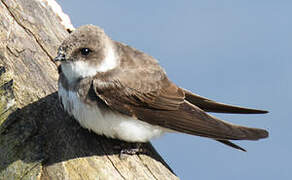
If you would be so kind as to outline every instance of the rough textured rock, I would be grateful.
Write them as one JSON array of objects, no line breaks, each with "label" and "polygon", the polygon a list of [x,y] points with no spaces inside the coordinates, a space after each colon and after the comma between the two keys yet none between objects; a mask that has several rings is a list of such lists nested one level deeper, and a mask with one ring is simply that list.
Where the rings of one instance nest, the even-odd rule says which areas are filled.
[{"label": "rough textured rock", "polygon": [[56,55],[57,47],[68,34],[66,30],[50,7],[38,0],[0,0],[0,179],[73,179],[173,179],[178,179],[160,157],[150,144],[145,144],[144,147],[148,153],[144,154],[128,156],[124,159],[119,159],[119,149],[114,147],[120,146],[121,142],[96,135],[80,127],[76,121],[65,114],[59,105],[57,94],[57,65],[52,62],[52,58]]}]

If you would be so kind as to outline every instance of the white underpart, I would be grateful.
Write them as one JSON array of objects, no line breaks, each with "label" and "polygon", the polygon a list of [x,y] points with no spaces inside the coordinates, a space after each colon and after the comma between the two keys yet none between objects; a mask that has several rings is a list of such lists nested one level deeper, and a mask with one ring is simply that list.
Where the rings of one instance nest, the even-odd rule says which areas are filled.
[{"label": "white underpart", "polygon": [[98,71],[97,67],[95,67],[84,61],[73,61],[75,62],[71,62],[67,63],[67,62],[61,64],[62,68],[62,71],[66,77],[69,82],[69,84],[77,79],[82,78],[95,76]]},{"label": "white underpart", "polygon": [[100,109],[96,106],[92,106],[85,104],[81,101],[77,92],[69,91],[65,90],[59,82],[59,89],[58,93],[63,105],[65,110],[77,120],[83,127],[93,131],[98,134],[107,136],[108,137],[115,138],[130,142],[146,142],[153,138],[159,137],[167,130],[158,126],[154,126],[147,123],[130,117],[119,113],[110,112],[102,113]]},{"label": "white underpart", "polygon": [[72,24],[70,19],[68,15],[64,13],[60,5],[54,0],[37,0],[43,5],[41,6],[47,7],[45,6],[50,6],[54,13],[59,17],[60,17],[61,21],[61,23],[66,29],[70,29],[72,31],[75,29]]},{"label": "white underpart", "polygon": [[114,69],[118,64],[118,60],[112,48],[110,48],[112,47],[108,48],[108,52],[104,60],[102,60],[101,64],[98,66],[94,66],[85,61],[81,61],[67,62],[62,63],[62,71],[66,77],[69,82],[70,83],[74,81],[79,78],[91,77],[96,75],[97,72],[105,72],[109,70]]}]

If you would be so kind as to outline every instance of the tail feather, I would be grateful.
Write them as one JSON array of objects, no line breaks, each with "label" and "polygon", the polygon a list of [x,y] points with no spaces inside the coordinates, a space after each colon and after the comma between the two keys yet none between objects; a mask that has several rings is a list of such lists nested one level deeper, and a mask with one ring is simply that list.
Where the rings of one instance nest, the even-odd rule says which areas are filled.
[{"label": "tail feather", "polygon": [[[188,102],[184,102],[186,103],[181,104],[179,111],[172,113],[168,112],[168,126],[171,122],[171,126],[167,127],[177,131],[200,136],[207,137],[215,139],[232,140],[256,140],[268,137],[268,132],[263,129],[247,127],[234,124],[221,120],[217,118],[206,113],[196,106]],[[159,116],[164,116],[164,114],[160,112]]]}]

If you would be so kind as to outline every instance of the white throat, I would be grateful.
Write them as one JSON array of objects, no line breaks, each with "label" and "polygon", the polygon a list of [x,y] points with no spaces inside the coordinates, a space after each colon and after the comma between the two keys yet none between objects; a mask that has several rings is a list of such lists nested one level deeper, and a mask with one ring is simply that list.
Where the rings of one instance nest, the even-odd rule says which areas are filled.
[{"label": "white throat", "polygon": [[114,50],[110,44],[108,47],[107,53],[105,57],[102,61],[99,66],[94,66],[89,63],[85,61],[81,61],[67,62],[61,64],[62,70],[62,71],[69,82],[70,83],[80,78],[91,77],[95,76],[97,72],[106,72],[110,70],[115,68],[118,64],[118,62],[119,62]]}]

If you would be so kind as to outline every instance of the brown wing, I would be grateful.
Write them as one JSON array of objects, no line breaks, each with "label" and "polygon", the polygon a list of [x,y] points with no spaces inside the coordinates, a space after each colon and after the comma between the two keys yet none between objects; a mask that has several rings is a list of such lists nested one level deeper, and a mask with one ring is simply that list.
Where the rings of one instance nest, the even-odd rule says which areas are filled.
[{"label": "brown wing", "polygon": [[187,100],[193,104],[197,106],[201,109],[207,112],[226,113],[230,113],[249,114],[255,114],[268,113],[268,111],[262,110],[253,109],[236,106],[220,103],[192,93],[192,92],[189,91],[184,89],[185,95]]},{"label": "brown wing", "polygon": [[[261,129],[250,128],[231,124],[216,118],[206,113],[198,107],[192,104],[185,99],[185,91],[170,82],[163,71],[154,59],[129,47],[123,47],[122,52],[129,51],[121,55],[122,67],[114,72],[110,80],[102,79],[97,77],[93,82],[93,86],[97,96],[101,99],[112,109],[149,123],[153,125],[157,125],[180,132],[216,139],[225,144],[235,147],[237,146],[226,140],[255,140],[267,137],[269,132]],[[123,61],[123,58],[127,58],[127,62]]]},{"label": "brown wing", "polygon": [[117,43],[119,50],[121,63],[119,68],[111,72],[109,76],[105,75],[101,76],[97,75],[94,84],[96,88],[97,94],[103,95],[107,99],[108,103],[115,101],[120,101],[118,102],[131,105],[134,107],[144,107],[165,110],[177,110],[184,101],[185,96],[183,90],[178,87],[169,81],[163,69],[161,68],[156,60],[148,55],[128,46],[126,46],[120,43]]}]

